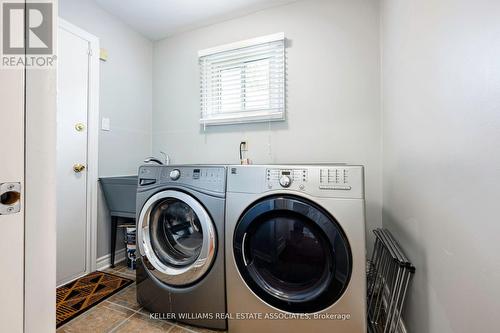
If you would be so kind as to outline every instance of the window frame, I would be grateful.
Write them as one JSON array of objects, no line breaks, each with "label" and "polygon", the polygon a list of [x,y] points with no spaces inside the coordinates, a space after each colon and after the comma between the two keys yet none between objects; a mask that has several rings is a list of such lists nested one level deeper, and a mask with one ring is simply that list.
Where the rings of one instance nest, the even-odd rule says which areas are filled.
[{"label": "window frame", "polygon": [[[286,59],[285,54],[286,46],[284,33],[276,33],[278,34],[269,35],[223,45],[212,48],[199,51],[198,53],[200,69],[200,91],[201,105],[200,124],[205,126],[210,125],[219,125],[260,122],[275,121],[285,121],[286,109]],[[204,93],[203,89],[214,84],[223,84],[221,76],[223,71],[233,70],[239,67],[242,78],[249,72],[248,68],[248,64],[268,59],[273,60],[273,57],[265,55],[261,58],[243,62],[232,68],[219,70],[219,80],[207,79],[203,76],[203,71],[207,69],[202,62],[204,57],[224,52],[229,52],[244,48],[261,45],[279,41],[283,42],[282,68],[282,82],[277,81],[282,85],[280,94],[278,94],[279,107],[275,109],[271,108],[274,94],[271,90],[271,86],[274,82],[270,74],[268,80],[269,88],[267,93],[269,95],[267,108],[247,108],[247,101],[246,92],[248,88],[248,83],[243,79],[241,83],[240,92],[240,107],[232,111],[230,110],[222,111],[222,104],[217,108],[216,112],[207,112],[205,101],[207,97]],[[272,66],[269,62],[268,67],[270,73]]]}]

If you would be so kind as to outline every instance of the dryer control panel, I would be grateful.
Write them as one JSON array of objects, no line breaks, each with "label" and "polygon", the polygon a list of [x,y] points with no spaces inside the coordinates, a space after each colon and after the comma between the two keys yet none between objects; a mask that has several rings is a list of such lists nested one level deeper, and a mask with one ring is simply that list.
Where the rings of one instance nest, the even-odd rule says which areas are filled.
[{"label": "dryer control panel", "polygon": [[[279,165],[257,166],[230,166],[229,179],[236,182],[228,182],[228,191],[247,192],[255,193],[272,191],[277,190],[288,190],[301,192],[316,196],[327,197],[359,198],[364,196],[364,177],[363,166],[353,166],[342,164],[327,164],[323,165],[315,165],[307,166],[297,165],[283,166]],[[260,178],[263,172],[265,172],[265,178]],[[265,182],[259,182],[259,178]]]},{"label": "dryer control panel", "polygon": [[268,168],[266,171],[266,175],[267,183],[269,188],[273,188],[275,186],[280,186],[284,188],[304,187],[303,183],[307,182],[308,176],[308,169],[287,169],[289,168],[281,169],[274,169]]},{"label": "dryer control panel", "polygon": [[326,190],[346,190],[348,191],[352,189],[352,186],[349,185],[349,169],[343,168],[322,168],[319,170],[320,174],[319,185],[319,189]]},{"label": "dryer control panel", "polygon": [[332,165],[324,165],[305,168],[266,168],[266,184],[268,189],[285,189],[296,190],[304,192],[323,193],[327,196],[331,193],[335,192],[336,197],[338,192],[345,192],[346,196],[357,195],[362,188],[360,181],[362,182],[362,170],[360,174],[360,168],[350,166]]},{"label": "dryer control panel", "polygon": [[[267,183],[269,188],[273,188],[277,184],[285,188],[292,188],[296,187],[301,190],[303,190],[308,182],[308,169],[267,169],[266,172]],[[319,168],[319,179],[312,180],[312,182],[317,182],[319,190],[341,190],[348,191],[353,188],[349,184],[349,170],[346,168],[335,168]]]}]

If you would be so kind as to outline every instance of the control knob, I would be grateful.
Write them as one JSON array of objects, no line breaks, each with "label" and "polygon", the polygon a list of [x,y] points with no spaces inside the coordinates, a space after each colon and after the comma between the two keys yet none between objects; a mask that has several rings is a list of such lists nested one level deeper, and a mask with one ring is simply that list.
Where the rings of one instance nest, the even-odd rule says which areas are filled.
[{"label": "control knob", "polygon": [[283,175],[279,180],[280,185],[285,188],[287,188],[291,185],[292,181],[290,177],[286,175]]},{"label": "control knob", "polygon": [[174,181],[179,179],[181,174],[180,170],[176,169],[175,169],[171,171],[169,175],[171,180],[175,180]]}]

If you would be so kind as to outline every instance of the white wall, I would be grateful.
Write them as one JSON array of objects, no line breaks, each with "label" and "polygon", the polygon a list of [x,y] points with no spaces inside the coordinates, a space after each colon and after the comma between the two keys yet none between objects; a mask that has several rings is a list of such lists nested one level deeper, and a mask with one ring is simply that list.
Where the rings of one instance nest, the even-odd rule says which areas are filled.
[{"label": "white wall", "polygon": [[[379,8],[377,0],[310,0],[265,10],[246,16],[174,36],[154,44],[153,151],[157,155],[161,149],[171,155],[173,163],[239,163],[238,148],[241,138],[249,141],[249,157],[256,163],[290,163],[343,162],[366,165],[368,230],[381,225],[381,151],[379,49]],[[288,85],[287,122],[209,127],[205,130],[200,126],[198,50],[218,45],[269,34],[284,31],[289,43],[287,50]]]},{"label": "white wall", "polygon": [[500,306],[499,216],[500,180],[500,6],[499,1],[433,0],[404,1],[396,0],[384,0],[382,12],[384,167],[384,225],[394,231],[417,268],[409,299],[407,323],[410,332],[442,333],[455,332],[499,332],[497,319]]},{"label": "white wall", "polygon": [[[151,155],[152,97],[152,42],[145,38],[99,7],[92,0],[59,0],[59,13],[62,18],[96,36],[100,39],[100,47],[108,50],[109,58],[106,62],[100,62],[100,118],[106,117],[111,119],[111,131],[99,131],[99,176],[112,176],[137,174],[137,169],[145,157]],[[98,221],[98,243],[97,256],[99,257],[109,253],[110,223],[106,206],[101,192],[99,192]],[[120,241],[117,246],[121,245]]]}]

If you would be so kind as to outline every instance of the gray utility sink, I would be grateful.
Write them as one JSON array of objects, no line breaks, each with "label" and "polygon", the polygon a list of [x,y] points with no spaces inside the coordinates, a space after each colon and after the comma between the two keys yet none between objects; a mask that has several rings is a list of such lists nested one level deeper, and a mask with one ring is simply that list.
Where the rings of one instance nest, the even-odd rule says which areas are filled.
[{"label": "gray utility sink", "polygon": [[138,176],[120,176],[118,177],[104,177],[100,178],[100,181],[108,207],[110,211],[110,215],[119,217],[132,218],[136,218],[136,196],[138,181]]}]

